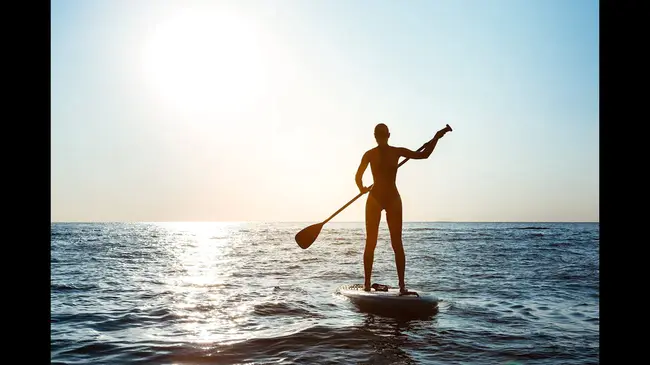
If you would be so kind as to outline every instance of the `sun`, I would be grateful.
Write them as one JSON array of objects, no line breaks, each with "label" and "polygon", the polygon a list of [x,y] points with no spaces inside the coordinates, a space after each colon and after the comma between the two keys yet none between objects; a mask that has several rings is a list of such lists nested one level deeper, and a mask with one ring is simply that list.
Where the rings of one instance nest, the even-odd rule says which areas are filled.
[{"label": "sun", "polygon": [[160,21],[153,24],[143,48],[142,66],[147,85],[164,106],[173,107],[178,111],[192,113],[213,113],[234,112],[254,102],[264,89],[265,75],[263,68],[263,54],[260,33],[252,22],[246,20],[237,14],[223,9],[206,7],[189,7],[180,9]]}]

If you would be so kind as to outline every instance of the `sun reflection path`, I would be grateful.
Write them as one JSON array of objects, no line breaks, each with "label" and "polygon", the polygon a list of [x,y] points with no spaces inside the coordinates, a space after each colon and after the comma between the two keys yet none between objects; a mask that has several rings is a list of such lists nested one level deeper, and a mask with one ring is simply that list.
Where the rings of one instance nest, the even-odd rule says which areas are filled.
[{"label": "sun reflection path", "polygon": [[174,294],[170,306],[177,317],[183,319],[178,322],[180,332],[185,336],[185,340],[199,344],[225,344],[245,339],[240,328],[248,324],[254,303],[236,300],[237,291],[232,279],[235,267],[235,262],[239,259],[233,246],[237,244],[237,236],[246,223],[171,222],[158,224],[166,229],[168,234],[177,238],[168,241],[173,247],[174,256],[177,261],[176,270],[173,277],[168,278],[168,282]]}]

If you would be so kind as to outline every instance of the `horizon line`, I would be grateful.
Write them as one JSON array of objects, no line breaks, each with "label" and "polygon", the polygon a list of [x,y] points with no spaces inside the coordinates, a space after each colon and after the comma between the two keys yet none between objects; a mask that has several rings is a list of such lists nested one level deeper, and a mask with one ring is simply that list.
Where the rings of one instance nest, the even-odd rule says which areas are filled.
[{"label": "horizon line", "polygon": [[[56,223],[290,223],[315,224],[322,223],[322,221],[283,221],[261,220],[237,221],[231,221],[227,220],[219,221],[210,221],[206,220],[194,221],[189,220],[165,221],[134,221],[128,220],[120,221],[116,220],[98,221],[83,221],[51,221],[51,224]],[[433,220],[429,221],[423,220],[406,220],[402,223],[601,223],[598,221],[544,221],[517,221],[513,220],[493,221],[469,221],[461,220],[457,221],[447,220]],[[366,223],[363,221],[331,221],[327,223]]]}]

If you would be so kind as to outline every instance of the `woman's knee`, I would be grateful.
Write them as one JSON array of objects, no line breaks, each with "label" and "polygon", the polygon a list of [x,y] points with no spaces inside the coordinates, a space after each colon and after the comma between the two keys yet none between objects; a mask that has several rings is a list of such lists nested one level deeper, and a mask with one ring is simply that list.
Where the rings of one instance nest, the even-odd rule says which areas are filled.
[{"label": "woman's knee", "polygon": [[397,242],[391,242],[391,247],[392,245],[393,251],[397,254],[403,254],[404,252],[403,244],[402,244],[401,240]]},{"label": "woman's knee", "polygon": [[365,250],[366,252],[370,250],[373,251],[375,250],[377,243],[377,236],[375,235],[371,235],[371,234],[366,237],[365,248]]}]

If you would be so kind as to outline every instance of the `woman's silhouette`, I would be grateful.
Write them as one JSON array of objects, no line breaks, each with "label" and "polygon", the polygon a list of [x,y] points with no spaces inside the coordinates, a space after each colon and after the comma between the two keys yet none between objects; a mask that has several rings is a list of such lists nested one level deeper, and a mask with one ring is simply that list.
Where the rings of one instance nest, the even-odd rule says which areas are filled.
[{"label": "woman's silhouette", "polygon": [[[426,159],[431,155],[439,139],[452,129],[448,126],[437,132],[433,139],[427,143],[422,151],[414,151],[401,147],[394,147],[387,144],[390,134],[388,128],[385,124],[381,123],[374,128],[374,135],[378,146],[365,152],[363,156],[355,177],[355,181],[360,191],[364,192],[370,190],[365,209],[366,240],[364,254],[364,290],[369,291],[371,286],[371,277],[375,248],[377,243],[378,231],[382,210],[386,210],[386,218],[389,229],[391,244],[394,252],[400,290],[402,292],[406,292],[404,277],[405,269],[405,256],[402,241],[402,201],[396,185],[396,176],[399,158],[403,157],[411,159]],[[373,178],[372,188],[364,187],[362,183],[362,177],[369,163],[370,164]]]}]

